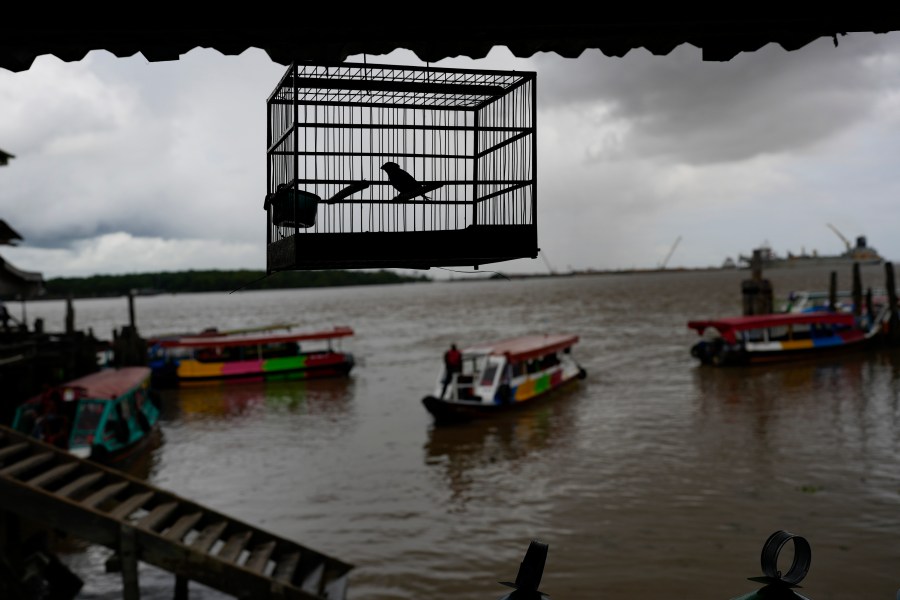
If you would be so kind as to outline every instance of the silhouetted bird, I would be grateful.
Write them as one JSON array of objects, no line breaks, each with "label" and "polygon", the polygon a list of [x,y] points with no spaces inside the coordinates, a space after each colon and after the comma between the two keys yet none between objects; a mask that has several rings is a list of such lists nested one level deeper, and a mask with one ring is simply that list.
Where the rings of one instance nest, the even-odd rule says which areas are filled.
[{"label": "silhouetted bird", "polygon": [[[422,184],[416,180],[413,176],[404,170],[396,163],[390,161],[383,164],[381,168],[387,173],[389,181],[398,192],[402,193],[414,192],[422,187]],[[431,199],[423,194],[421,195],[426,201]]]}]

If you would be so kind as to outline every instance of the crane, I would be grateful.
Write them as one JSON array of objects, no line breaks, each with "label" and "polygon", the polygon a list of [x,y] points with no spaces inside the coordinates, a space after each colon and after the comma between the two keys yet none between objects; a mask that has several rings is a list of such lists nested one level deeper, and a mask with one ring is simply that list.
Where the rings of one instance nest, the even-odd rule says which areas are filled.
[{"label": "crane", "polygon": [[851,244],[844,235],[831,224],[826,225],[835,232],[845,244],[848,252],[852,250]]},{"label": "crane", "polygon": [[666,256],[659,266],[660,269],[665,269],[667,264],[675,250],[681,240],[681,236],[679,235],[673,244],[671,248]]}]

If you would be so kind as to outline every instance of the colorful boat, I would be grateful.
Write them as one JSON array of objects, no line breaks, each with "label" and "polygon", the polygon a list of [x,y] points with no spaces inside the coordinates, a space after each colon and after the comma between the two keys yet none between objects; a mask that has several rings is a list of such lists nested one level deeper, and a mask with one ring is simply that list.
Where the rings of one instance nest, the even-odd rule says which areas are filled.
[{"label": "colorful boat", "polygon": [[350,327],[340,326],[329,330],[305,332],[283,332],[271,331],[263,333],[210,335],[206,333],[193,336],[157,339],[149,344],[149,364],[153,371],[153,386],[163,387],[228,380],[262,378],[312,378],[346,376],[355,364],[353,355],[338,348],[342,339],[355,334]]},{"label": "colorful boat", "polygon": [[150,367],[136,366],[100,370],[47,390],[18,406],[12,428],[67,450],[73,454],[110,466],[120,467],[130,463],[137,456],[159,441],[159,426],[160,410],[151,394],[150,384],[151,372]]},{"label": "colorful boat", "polygon": [[462,349],[462,367],[460,371],[449,373],[446,367],[442,367],[433,393],[421,401],[438,423],[469,420],[492,415],[529,405],[570,383],[585,377],[587,372],[572,358],[572,348],[579,340],[578,335],[562,334],[533,334]]},{"label": "colorful boat", "polygon": [[821,310],[804,312],[791,312],[688,321],[688,327],[694,330],[703,338],[691,347],[691,355],[702,363],[718,366],[729,365],[738,365],[815,357],[854,350],[864,346],[877,337],[888,314],[887,307],[883,305],[873,320],[867,313],[857,316],[850,312]]}]

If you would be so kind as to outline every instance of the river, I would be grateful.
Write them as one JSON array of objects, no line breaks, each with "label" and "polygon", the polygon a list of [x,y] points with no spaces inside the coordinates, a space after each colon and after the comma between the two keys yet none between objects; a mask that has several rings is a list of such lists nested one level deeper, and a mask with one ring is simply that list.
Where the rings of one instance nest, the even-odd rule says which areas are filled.
[{"label": "river", "polygon": [[[549,545],[541,590],[557,600],[612,598],[725,600],[759,589],[761,546],[771,533],[781,529],[806,538],[812,549],[812,564],[799,592],[813,600],[894,599],[900,582],[900,350],[869,351],[827,361],[745,368],[700,367],[688,352],[697,335],[685,327],[688,319],[740,314],[742,270],[709,270],[513,279],[439,281],[381,286],[136,297],[135,320],[141,335],[293,322],[304,328],[349,324],[357,334],[343,344],[359,361],[348,379],[237,384],[164,392],[163,441],[146,462],[142,475],[155,485],[353,564],[347,599],[493,599],[504,595],[532,538]],[[523,413],[459,427],[436,428],[420,401],[434,386],[443,352],[452,341],[462,345],[530,332],[572,332],[581,337],[573,353],[589,376],[550,402]],[[120,599],[120,575],[102,572],[107,549],[87,546],[63,558],[86,581],[79,598]],[[75,300],[76,327],[106,338],[129,321],[127,299]],[[828,269],[767,271],[778,298],[795,289],[828,289]],[[142,599],[170,599],[175,588],[172,575],[141,565]],[[65,303],[45,300],[26,304],[27,319],[43,318],[48,331],[64,329]],[[863,268],[863,286],[884,287],[882,267]],[[191,598],[214,599],[229,597],[192,582]],[[839,288],[850,289],[850,271],[838,274]]]}]

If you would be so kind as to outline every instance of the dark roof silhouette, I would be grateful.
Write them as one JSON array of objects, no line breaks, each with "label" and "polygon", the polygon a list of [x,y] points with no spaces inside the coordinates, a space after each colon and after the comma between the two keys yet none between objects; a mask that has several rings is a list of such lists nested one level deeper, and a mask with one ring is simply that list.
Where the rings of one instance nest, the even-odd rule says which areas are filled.
[{"label": "dark roof silhouette", "polygon": [[17,244],[17,241],[23,240],[22,236],[15,230],[4,220],[0,219],[0,245],[9,245],[13,246]]},{"label": "dark roof silhouette", "polygon": [[566,58],[577,58],[588,49],[598,49],[607,56],[620,57],[639,47],[664,56],[682,44],[689,44],[701,49],[703,61],[728,61],[743,52],[753,52],[772,42],[791,52],[825,36],[839,44],[841,35],[857,32],[882,33],[900,30],[900,7],[889,4],[869,7],[860,5],[814,11],[805,5],[779,5],[777,10],[766,10],[766,4],[732,4],[718,9],[684,8],[665,10],[644,7],[604,8],[601,16],[574,3],[570,6],[553,5],[554,14],[564,14],[567,18],[543,15],[482,22],[476,18],[432,20],[425,26],[410,27],[407,22],[357,8],[339,18],[303,20],[283,19],[284,26],[268,18],[263,26],[246,26],[254,21],[252,14],[240,25],[208,24],[193,26],[183,18],[167,26],[142,25],[139,20],[117,25],[85,18],[61,21],[56,25],[38,25],[47,19],[18,17],[0,29],[0,68],[15,72],[27,70],[38,56],[53,55],[64,61],[80,61],[90,50],[105,50],[121,58],[141,53],[149,62],[171,61],[198,47],[212,48],[226,55],[238,55],[250,48],[263,49],[274,62],[285,65],[295,62],[342,62],[350,56],[365,54],[374,57],[400,49],[410,50],[423,62],[433,62],[452,57],[484,58],[496,46],[507,47],[515,57],[525,58],[541,52],[552,52]]}]

